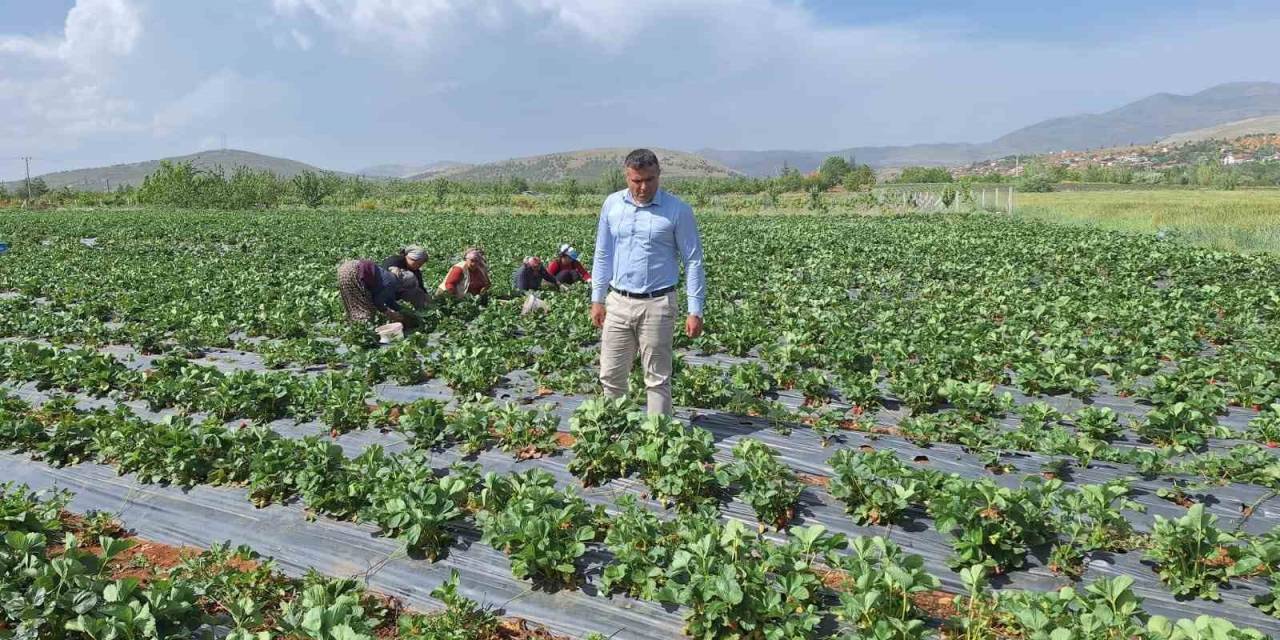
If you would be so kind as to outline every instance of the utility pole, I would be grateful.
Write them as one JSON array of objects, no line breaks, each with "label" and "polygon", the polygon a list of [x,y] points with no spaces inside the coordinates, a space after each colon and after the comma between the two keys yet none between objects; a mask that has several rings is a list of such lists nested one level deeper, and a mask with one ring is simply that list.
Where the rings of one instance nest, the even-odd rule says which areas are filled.
[{"label": "utility pole", "polygon": [[24,156],[23,158],[26,170],[26,179],[27,203],[29,204],[32,192],[31,187],[29,163],[32,158],[29,156]]}]

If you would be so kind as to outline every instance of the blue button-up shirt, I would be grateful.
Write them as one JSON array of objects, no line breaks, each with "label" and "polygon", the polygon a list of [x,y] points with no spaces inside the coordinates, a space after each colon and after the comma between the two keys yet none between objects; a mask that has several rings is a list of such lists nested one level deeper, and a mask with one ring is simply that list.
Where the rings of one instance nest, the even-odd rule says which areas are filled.
[{"label": "blue button-up shirt", "polygon": [[663,190],[658,190],[648,205],[638,205],[628,190],[624,189],[607,197],[601,211],[595,245],[592,286],[592,302],[605,302],[609,287],[633,293],[647,293],[676,285],[679,278],[679,264],[684,262],[689,314],[702,316],[705,299],[705,277],[702,246],[692,208],[677,197]]}]

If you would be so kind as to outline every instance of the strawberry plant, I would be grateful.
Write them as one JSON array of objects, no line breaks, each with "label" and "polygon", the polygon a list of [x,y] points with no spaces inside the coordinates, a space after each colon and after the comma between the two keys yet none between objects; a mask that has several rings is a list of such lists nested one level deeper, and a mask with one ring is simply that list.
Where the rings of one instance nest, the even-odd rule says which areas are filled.
[{"label": "strawberry plant", "polygon": [[1219,600],[1218,587],[1226,583],[1232,575],[1246,574],[1256,569],[1259,560],[1243,557],[1240,548],[1234,545],[1236,538],[1216,527],[1217,517],[1204,512],[1204,504],[1194,503],[1181,518],[1169,519],[1156,515],[1150,546],[1143,558],[1156,562],[1160,578],[1171,590],[1174,595],[1191,595],[1212,600]]},{"label": "strawberry plant", "polygon": [[1125,429],[1120,423],[1115,411],[1107,407],[1099,407],[1085,406],[1072,415],[1072,421],[1080,434],[1099,441],[1110,442],[1123,435]]},{"label": "strawberry plant", "polygon": [[512,573],[518,578],[530,578],[558,586],[572,586],[577,579],[578,569],[575,562],[586,553],[587,543],[595,540],[598,534],[592,523],[593,513],[582,499],[570,491],[559,491],[554,488],[554,479],[544,471],[535,469],[521,474],[514,474],[510,480],[499,479],[486,481],[486,489],[494,499],[477,514],[477,521],[483,532],[482,541],[510,556]]},{"label": "strawberry plant", "polygon": [[633,471],[636,445],[635,440],[646,417],[636,407],[625,399],[612,400],[601,398],[593,398],[580,405],[570,419],[570,433],[575,440],[572,446],[573,458],[568,464],[568,470],[582,481],[585,487],[597,486],[614,479],[625,477]]},{"label": "strawberry plant", "polygon": [[1269,447],[1275,447],[1280,445],[1280,403],[1271,403],[1259,415],[1250,421],[1245,436]]},{"label": "strawberry plant", "polygon": [[907,367],[892,372],[889,381],[890,391],[916,414],[921,414],[928,411],[938,402],[941,383],[936,374],[928,371],[922,367]]},{"label": "strawberry plant", "polygon": [[471,491],[475,484],[475,477],[467,473],[456,473],[437,478],[429,464],[430,460],[422,453],[394,458],[371,484],[367,505],[361,513],[361,518],[376,523],[385,534],[403,542],[411,553],[422,555],[431,561],[435,561],[453,539],[448,528],[460,523]]},{"label": "strawberry plant", "polygon": [[1209,452],[1192,457],[1186,460],[1179,466],[1182,471],[1196,474],[1213,484],[1226,486],[1231,483],[1247,483],[1280,490],[1280,461],[1267,450],[1252,444],[1242,444],[1232,448],[1224,454],[1216,452]]},{"label": "strawberry plant", "polygon": [[880,372],[874,368],[869,371],[856,371],[839,377],[837,385],[844,400],[853,405],[863,412],[870,412],[878,409],[881,404],[881,392],[879,388]]},{"label": "strawberry plant", "polygon": [[821,620],[819,605],[820,580],[816,577],[812,562],[845,545],[843,536],[826,536],[821,527],[795,528],[787,545],[780,546],[765,542],[739,521],[731,520],[718,532],[708,532],[676,550],[666,574],[666,584],[658,592],[658,599],[688,607],[686,632],[690,637],[711,640],[717,638],[752,638],[784,639],[813,637]]},{"label": "strawberry plant", "polygon": [[709,432],[696,427],[686,430],[682,424],[664,416],[648,416],[639,431],[636,453],[640,476],[655,498],[666,503],[673,503],[681,509],[689,509],[717,498],[720,486],[713,468],[712,455],[714,451],[713,439]]},{"label": "strawberry plant", "polygon": [[397,623],[397,637],[403,640],[487,640],[496,636],[501,622],[493,612],[461,594],[459,587],[459,573],[454,569],[447,580],[431,592],[431,597],[443,603],[445,607],[443,611],[432,615],[405,614],[400,616]]},{"label": "strawberry plant", "polygon": [[440,446],[445,442],[447,427],[445,408],[441,401],[430,399],[421,399],[401,407],[398,418],[397,430],[404,434],[415,448],[428,449]]},{"label": "strawberry plant", "polygon": [[864,524],[889,524],[897,522],[903,512],[913,505],[923,505],[928,494],[926,484],[915,478],[913,470],[900,461],[892,451],[864,452],[842,448],[833,455],[830,462],[834,472],[830,487],[831,494],[845,504],[847,510],[857,522]]},{"label": "strawberry plant", "polygon": [[1059,506],[1055,527],[1066,536],[1071,545],[1082,551],[1102,550],[1123,552],[1140,546],[1141,540],[1129,519],[1121,511],[1145,512],[1144,506],[1128,498],[1131,490],[1124,481],[1118,480],[1105,484],[1095,484],[1081,485],[1076,489],[1061,492],[1056,496]]},{"label": "strawberry plant", "polygon": [[1148,636],[1157,640],[1264,640],[1268,637],[1256,630],[1239,628],[1234,624],[1227,620],[1202,614],[1194,619],[1181,619],[1174,622],[1162,616],[1153,616],[1149,621],[1147,627]]},{"label": "strawberry plant", "polygon": [[461,448],[466,455],[473,455],[490,447],[493,436],[493,424],[497,409],[496,402],[478,395],[459,404],[458,408],[447,420],[446,430],[449,438],[459,443]]},{"label": "strawberry plant", "polygon": [[965,567],[979,564],[1000,572],[1021,567],[1030,547],[1052,540],[1048,514],[1051,499],[1063,484],[1058,480],[1041,481],[1036,477],[1028,477],[1019,489],[1008,489],[986,480],[970,481],[955,477],[947,480],[938,492],[930,497],[928,508],[939,531],[951,536],[954,554],[949,561],[952,567]]},{"label": "strawberry plant", "polygon": [[560,420],[545,406],[537,410],[524,410],[514,403],[501,406],[494,417],[494,429],[504,451],[514,453],[517,459],[539,458],[557,450],[556,431]]},{"label": "strawberry plant", "polygon": [[703,366],[684,366],[679,368],[672,381],[672,397],[675,404],[683,406],[695,406],[709,408],[722,408],[733,398],[733,392],[729,385],[727,376],[724,370],[714,365]]},{"label": "strawberry plant", "polygon": [[439,374],[458,395],[468,395],[478,393],[485,393],[495,385],[505,371],[502,356],[496,349],[486,346],[459,346],[444,349],[439,352]]},{"label": "strawberry plant", "polygon": [[16,485],[12,482],[2,482],[0,486],[0,524],[5,532],[34,533],[50,536],[61,530],[60,512],[70,503],[71,494],[64,492],[41,493],[31,492],[27,485]]},{"label": "strawberry plant", "polygon": [[1013,406],[1012,395],[1006,392],[998,396],[995,393],[995,386],[986,382],[964,382],[953,379],[946,379],[938,391],[938,395],[946,401],[952,408],[971,419],[978,420],[987,417],[999,416],[1008,411]]},{"label": "strawberry plant", "polygon": [[355,579],[330,579],[312,575],[297,598],[283,605],[279,622],[281,631],[292,636],[312,640],[372,640],[374,629],[377,625],[376,614],[368,609],[364,600],[364,594]]},{"label": "strawberry plant", "polygon": [[356,429],[364,428],[367,424],[368,412],[366,401],[372,391],[367,382],[357,374],[328,373],[318,377],[313,381],[310,392],[316,413],[333,433],[342,433]]},{"label": "strawberry plant", "polygon": [[855,538],[849,543],[853,553],[841,556],[833,568],[843,573],[839,591],[840,605],[835,610],[838,619],[848,626],[852,637],[891,640],[917,640],[925,637],[928,630],[926,624],[927,614],[914,605],[912,597],[923,592],[938,589],[939,581],[923,569],[924,559],[917,555],[906,555],[892,542],[878,536],[870,538]]},{"label": "strawberry plant", "polygon": [[605,592],[622,591],[634,597],[654,600],[658,591],[665,583],[665,571],[681,541],[676,522],[661,520],[653,513],[641,506],[633,495],[624,494],[615,502],[620,512],[611,517],[604,543],[614,558],[604,569],[601,579],[601,587]]},{"label": "strawberry plant", "polygon": [[309,436],[296,445],[295,452],[300,458],[296,469],[289,479],[290,483],[313,513],[324,514],[339,518],[346,518],[355,514],[366,499],[365,488],[358,477],[348,468],[348,461],[339,445],[316,436]]},{"label": "strawberry plant", "polygon": [[1222,438],[1229,436],[1229,431],[1217,423],[1213,416],[1183,402],[1177,402],[1165,407],[1158,407],[1149,412],[1144,420],[1137,425],[1136,431],[1140,436],[1161,447],[1170,447],[1177,451],[1198,450],[1206,445],[1208,437]]},{"label": "strawberry plant", "polygon": [[733,449],[735,462],[724,469],[728,480],[739,485],[741,492],[739,497],[753,509],[762,525],[769,524],[780,530],[786,527],[795,514],[795,506],[803,488],[789,467],[779,461],[775,452],[760,441],[744,437]]},{"label": "strawberry plant", "polygon": [[1003,626],[1009,631],[1028,638],[1146,638],[1144,623],[1146,616],[1141,607],[1142,599],[1132,591],[1133,577],[1121,575],[1115,578],[1102,579],[1090,584],[1081,591],[1068,587],[1048,592],[1024,591],[1000,591],[996,606]]}]

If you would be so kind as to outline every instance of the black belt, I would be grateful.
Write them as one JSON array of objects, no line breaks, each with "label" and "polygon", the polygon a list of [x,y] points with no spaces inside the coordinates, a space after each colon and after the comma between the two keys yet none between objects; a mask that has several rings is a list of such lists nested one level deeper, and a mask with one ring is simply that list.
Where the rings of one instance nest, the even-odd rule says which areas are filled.
[{"label": "black belt", "polygon": [[650,292],[644,293],[637,293],[620,290],[610,286],[609,290],[624,297],[636,299],[649,299],[665,295],[675,290],[676,286],[671,286]]}]

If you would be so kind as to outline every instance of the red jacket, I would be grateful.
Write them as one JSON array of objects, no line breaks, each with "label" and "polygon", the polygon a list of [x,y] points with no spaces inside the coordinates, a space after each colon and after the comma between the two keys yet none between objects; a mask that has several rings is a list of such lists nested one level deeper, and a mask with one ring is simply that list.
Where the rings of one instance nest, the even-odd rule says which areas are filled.
[{"label": "red jacket", "polygon": [[[571,267],[581,276],[584,281],[591,281],[591,275],[579,261],[573,261]],[[554,277],[560,271],[567,267],[562,267],[560,260],[556,259],[551,261],[547,268],[548,272]]]}]

